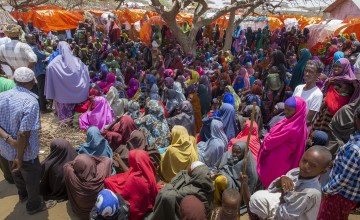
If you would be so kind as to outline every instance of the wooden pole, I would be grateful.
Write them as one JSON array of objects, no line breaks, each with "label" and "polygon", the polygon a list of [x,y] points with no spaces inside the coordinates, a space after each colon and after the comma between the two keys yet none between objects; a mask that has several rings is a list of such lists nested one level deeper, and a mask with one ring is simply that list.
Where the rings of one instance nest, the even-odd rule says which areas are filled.
[{"label": "wooden pole", "polygon": [[256,110],[256,102],[253,102],[253,106],[251,115],[251,119],[249,131],[246,144],[244,156],[243,173],[246,175],[248,159],[249,145],[249,144],[251,137],[253,126],[254,119]]}]

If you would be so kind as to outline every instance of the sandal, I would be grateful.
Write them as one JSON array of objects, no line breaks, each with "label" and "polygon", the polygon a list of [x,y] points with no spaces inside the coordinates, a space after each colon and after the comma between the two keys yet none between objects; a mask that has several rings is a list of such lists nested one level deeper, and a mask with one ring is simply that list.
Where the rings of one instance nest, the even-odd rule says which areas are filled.
[{"label": "sandal", "polygon": [[50,200],[48,201],[44,201],[41,206],[37,209],[30,211],[28,211],[28,214],[31,215],[35,214],[39,212],[45,211],[45,210],[53,208],[57,203],[58,202],[54,200]]}]

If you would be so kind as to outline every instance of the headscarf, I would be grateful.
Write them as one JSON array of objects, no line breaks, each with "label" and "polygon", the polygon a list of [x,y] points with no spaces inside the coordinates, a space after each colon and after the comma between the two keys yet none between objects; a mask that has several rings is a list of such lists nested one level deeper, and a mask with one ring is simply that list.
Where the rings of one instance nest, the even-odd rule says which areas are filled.
[{"label": "headscarf", "polygon": [[166,88],[171,89],[173,88],[174,83],[174,79],[170,77],[166,77],[164,80],[164,84]]},{"label": "headscarf", "polygon": [[88,111],[80,115],[79,119],[79,123],[80,129],[85,130],[89,128],[90,126],[94,126],[98,127],[99,131],[104,129],[106,125],[110,125],[114,120],[114,113],[110,106],[108,102],[104,97],[100,96],[99,96],[94,97],[94,99],[95,105],[93,109],[94,110]]},{"label": "headscarf", "polygon": [[126,114],[130,116],[133,120],[138,119],[140,115],[140,106],[138,102],[133,100],[132,100],[128,102],[128,112]]},{"label": "headscarf", "polygon": [[170,182],[173,177],[182,170],[187,170],[193,162],[198,160],[198,154],[196,148],[195,142],[195,138],[189,135],[185,127],[181,126],[175,125],[172,130],[171,135],[171,144],[167,149],[162,157],[160,165],[160,171],[161,175],[166,182]]},{"label": "headscarf", "polygon": [[110,88],[110,87],[114,85],[116,78],[115,74],[111,73],[108,73],[106,77],[106,81],[104,82],[98,82],[97,84],[100,88],[102,92],[106,94]]},{"label": "headscarf", "polygon": [[230,140],[236,136],[237,132],[237,127],[236,123],[235,112],[234,108],[231,104],[225,103],[224,102],[220,109],[220,114],[222,121],[224,125],[224,130],[228,139],[229,140]]},{"label": "headscarf", "polygon": [[250,82],[249,75],[245,67],[241,67],[239,74],[239,77],[240,75],[243,79],[244,83],[244,87],[245,89],[249,89],[250,87]]},{"label": "headscarf", "polygon": [[205,142],[199,142],[197,146],[198,147],[199,157],[200,161],[204,162],[209,168],[213,168],[218,160],[221,159],[222,155],[227,151],[227,147],[228,143],[227,137],[224,131],[223,123],[220,121],[216,120],[212,120],[210,128],[211,132],[211,138],[209,139]]},{"label": "headscarf", "polygon": [[180,125],[186,128],[189,135],[196,137],[195,136],[195,119],[193,107],[189,101],[185,101],[180,104],[180,113],[177,115],[173,117],[167,119],[168,124],[170,129],[176,125]]},{"label": "headscarf", "polygon": [[[239,91],[239,90],[244,88],[245,86],[244,78],[241,76],[236,76],[234,82],[233,87],[234,91]],[[240,79],[240,82],[237,81]]]},{"label": "headscarf", "polygon": [[233,87],[229,85],[227,86],[226,87],[233,96],[234,98],[235,104],[235,108],[236,112],[238,110],[241,103],[241,100],[237,93],[235,91]]},{"label": "headscarf", "polygon": [[170,133],[169,128],[164,116],[164,110],[157,100],[151,100],[147,102],[145,109],[146,114],[145,116],[135,120],[135,124],[138,126],[139,130],[143,131],[146,136],[147,136],[150,147],[156,147],[156,149],[166,148],[169,144],[169,139]]},{"label": "headscarf", "polygon": [[61,41],[58,46],[60,53],[47,67],[46,72],[45,95],[47,99],[51,99],[55,100],[60,103],[67,104],[74,104],[81,103],[87,99],[90,85],[90,79],[88,71],[88,67],[78,58],[73,55],[69,45],[65,42]]},{"label": "headscarf", "polygon": [[[114,193],[108,189],[104,189],[99,192],[96,203],[95,204],[95,208],[98,215],[106,219],[107,218],[116,217],[119,219],[128,219],[129,211],[129,205],[120,195],[118,196]],[[89,219],[93,219],[91,215]]]},{"label": "headscarf", "polygon": [[210,171],[206,165],[201,165],[194,168],[191,172],[190,176],[187,171],[181,171],[174,177],[170,183],[166,184],[164,188],[160,191],[157,197],[154,207],[154,212],[150,215],[151,219],[158,219],[175,220],[179,219],[179,206],[181,202],[186,196],[191,195],[195,195],[205,206],[206,211],[209,212],[210,205],[213,199],[214,191],[214,187],[211,179],[210,178]]},{"label": "headscarf", "polygon": [[[259,130],[258,126],[256,122],[253,122],[253,127],[250,138],[249,147],[250,150],[256,162],[258,157],[258,156],[260,148],[260,140],[258,134],[259,134],[258,130]],[[227,150],[230,151],[231,151],[234,144],[240,141],[245,142],[246,142],[250,131],[250,120],[246,120],[244,129],[239,133],[237,137],[230,140],[228,146]]]},{"label": "headscarf", "polygon": [[77,155],[76,151],[70,143],[64,139],[53,139],[50,144],[50,153],[46,159],[41,162],[42,168],[42,176],[40,184],[40,190],[42,194],[46,200],[66,200],[67,198],[66,188],[64,180],[64,165],[68,162],[74,160]]},{"label": "headscarf", "polygon": [[190,71],[191,73],[191,78],[186,81],[187,85],[195,84],[195,83],[199,82],[200,75],[199,74],[197,71],[192,70]]},{"label": "headscarf", "polygon": [[171,64],[170,65],[170,69],[174,69],[173,70],[177,69],[181,71],[182,72],[184,72],[184,67],[182,63],[181,58],[179,56],[175,56]]},{"label": "headscarf", "polygon": [[211,97],[209,97],[209,94],[205,85],[201,84],[200,84],[198,88],[198,94],[201,107],[201,114],[204,115],[208,113],[210,111],[211,107]]},{"label": "headscarf", "polygon": [[180,219],[183,220],[202,220],[206,219],[206,211],[204,205],[196,196],[193,195],[189,195],[187,196],[181,200],[180,207]]},{"label": "headscarf", "polygon": [[150,88],[151,88],[153,84],[157,84],[157,80],[155,76],[151,74],[146,74],[146,83],[149,89]]},{"label": "headscarf", "polygon": [[118,174],[114,176],[106,178],[104,181],[105,187],[116,193],[120,194],[124,199],[130,203],[130,220],[142,219],[146,214],[151,212],[153,208],[158,191],[156,185],[156,170],[148,155],[145,151],[136,149],[129,152],[129,163],[130,167],[128,171],[124,173]]},{"label": "headscarf", "polygon": [[223,99],[223,103],[231,104],[233,107],[234,109],[235,107],[235,101],[234,96],[230,93],[225,93]]},{"label": "headscarf", "polygon": [[205,75],[201,76],[199,80],[199,84],[202,85],[200,84],[204,85],[207,90],[209,99],[211,100],[212,96],[212,91],[211,84],[209,80],[209,77]]},{"label": "headscarf", "polygon": [[149,146],[148,141],[143,132],[138,130],[134,130],[130,135],[127,142],[123,145],[120,145],[120,146],[116,151],[120,156],[125,163],[128,164],[129,152],[134,149],[143,150],[147,152],[151,160],[155,167],[156,168],[159,166],[160,162],[160,156],[159,152],[156,148],[152,147]]},{"label": "headscarf", "polygon": [[195,92],[191,94],[192,98],[191,99],[191,103],[194,110],[195,124],[195,132],[196,134],[200,132],[202,125],[202,116],[200,100],[198,94]]},{"label": "headscarf", "polygon": [[[350,79],[356,79],[356,77],[351,68],[351,65],[348,59],[344,58],[340,58],[333,64],[340,64],[342,67],[342,73],[337,76],[342,76],[347,78]],[[334,72],[332,71],[329,76],[327,80],[329,80],[330,77],[335,77]]]},{"label": "headscarf", "polygon": [[261,181],[266,189],[274,179],[282,175],[284,175],[290,170],[299,166],[299,162],[305,151],[305,147],[308,131],[306,124],[306,103],[301,97],[291,97],[292,102],[296,101],[296,113],[289,119],[286,118],[276,124],[265,137],[259,153],[257,170]]},{"label": "headscarf", "polygon": [[138,91],[140,87],[140,85],[137,79],[133,78],[131,78],[129,82],[129,87],[126,92],[129,99],[132,99]]},{"label": "headscarf", "polygon": [[[241,183],[239,180],[240,176],[240,172],[243,172],[244,168],[244,159],[240,160],[235,159],[232,155],[232,151],[230,150],[223,154],[222,159],[218,163],[219,173],[227,178],[228,183],[227,184],[227,188],[234,188],[241,189]],[[256,187],[258,180],[258,176],[256,170],[256,161],[253,156],[253,154],[249,151],[247,156],[248,158],[246,174],[249,179],[249,189],[250,193],[253,193]],[[233,144],[239,146],[241,151],[243,155],[245,155],[246,141],[238,141]]]},{"label": "headscarf", "polygon": [[334,63],[339,60],[339,59],[344,58],[344,53],[342,51],[338,51],[334,53],[334,60],[333,58]]},{"label": "headscarf", "polygon": [[290,84],[290,86],[293,90],[297,87],[296,86],[300,85],[303,81],[304,72],[306,65],[307,62],[311,57],[312,56],[309,50],[305,48],[304,48],[300,50],[301,56],[301,57],[297,64],[295,66],[292,72],[292,76]]},{"label": "headscarf", "polygon": [[174,82],[174,84],[173,88],[177,93],[177,94],[176,98],[179,103],[180,103],[186,100],[185,96],[184,96],[181,84],[178,82]]},{"label": "headscarf", "polygon": [[125,145],[128,140],[132,132],[137,129],[137,127],[134,122],[134,121],[131,117],[127,115],[123,115],[117,123],[109,130],[106,129],[102,134],[104,137],[108,142],[112,150],[114,151],[121,145]]},{"label": "headscarf", "polygon": [[119,98],[119,94],[116,88],[112,86],[109,90],[107,94],[106,93],[106,98],[110,105],[114,113],[115,118],[116,117],[119,117],[123,115],[126,112],[128,104],[128,99],[123,98],[121,99]]},{"label": "headscarf", "polygon": [[167,97],[166,106],[165,106],[167,111],[170,113],[171,113],[178,108],[180,104],[177,98],[178,93],[174,90],[172,89],[167,89],[166,91],[167,93]]},{"label": "headscarf", "polygon": [[156,101],[160,100],[159,90],[157,85],[155,84],[153,84],[150,90],[149,95],[150,99],[153,100],[158,100]]},{"label": "headscarf", "polygon": [[112,158],[113,154],[108,142],[101,134],[98,128],[94,126],[91,126],[87,131],[87,139],[85,143],[79,145],[77,149],[78,154],[87,154],[93,156],[100,156]]},{"label": "headscarf", "polygon": [[86,154],[80,154],[72,161],[64,165],[64,177],[65,183],[67,190],[67,194],[73,211],[82,219],[88,219],[91,210],[96,202],[98,194],[104,187],[104,179],[111,175],[111,169],[112,159],[105,157],[98,157],[90,156]]}]

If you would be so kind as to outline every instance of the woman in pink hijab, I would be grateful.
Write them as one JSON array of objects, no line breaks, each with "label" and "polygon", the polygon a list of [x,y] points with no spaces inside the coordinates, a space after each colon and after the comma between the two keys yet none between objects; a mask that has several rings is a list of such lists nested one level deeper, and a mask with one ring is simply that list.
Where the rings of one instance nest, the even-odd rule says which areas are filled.
[{"label": "woman in pink hijab", "polygon": [[[106,99],[101,96],[97,96],[93,98],[93,100],[91,106],[90,106],[88,111],[82,114],[79,118],[79,125],[81,130],[86,130],[91,126],[96,126],[101,132],[105,127],[106,125],[110,125],[114,120],[114,113],[110,105]],[[92,106],[94,106],[93,108],[92,110]]]},{"label": "woman in pink hijab", "polygon": [[[245,90],[250,89],[250,82],[249,75],[245,67],[240,66],[237,72],[237,76],[241,76],[243,78],[244,82],[244,88]],[[236,81],[237,77],[235,77],[235,79],[233,83],[233,87]]]},{"label": "woman in pink hijab", "polygon": [[272,181],[281,176],[286,174],[290,170],[299,166],[299,162],[305,151],[306,140],[308,135],[308,132],[306,124],[306,103],[301,97],[291,97],[285,101],[285,106],[284,113],[286,118],[276,124],[265,137],[262,145],[260,149],[257,161],[258,163],[257,170],[260,180],[266,189]]},{"label": "woman in pink hijab", "polygon": [[116,78],[115,74],[111,73],[107,75],[106,81],[102,82],[102,81],[97,83],[97,84],[101,90],[103,94],[107,94],[108,90],[109,92],[110,87],[114,85]]}]

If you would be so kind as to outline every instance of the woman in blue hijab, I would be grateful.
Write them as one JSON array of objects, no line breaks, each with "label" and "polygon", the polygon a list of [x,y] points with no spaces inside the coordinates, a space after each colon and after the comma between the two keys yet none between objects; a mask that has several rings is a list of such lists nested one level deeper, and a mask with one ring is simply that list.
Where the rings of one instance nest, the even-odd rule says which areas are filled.
[{"label": "woman in blue hijab", "polygon": [[97,127],[93,126],[88,128],[87,133],[87,138],[86,142],[78,146],[77,150],[78,154],[86,154],[94,156],[101,156],[108,157],[112,160],[113,154],[113,153],[107,140],[101,135],[100,131]]},{"label": "woman in blue hijab", "polygon": [[297,86],[303,83],[304,69],[305,71],[306,64],[307,62],[312,56],[309,50],[305,48],[302,48],[300,52],[300,59],[296,65],[295,66],[292,73],[292,78],[290,82],[290,87],[294,90],[296,87]]}]

